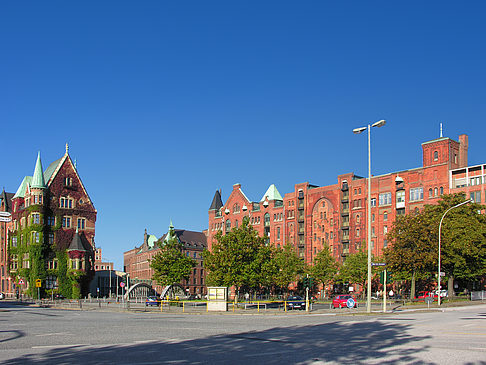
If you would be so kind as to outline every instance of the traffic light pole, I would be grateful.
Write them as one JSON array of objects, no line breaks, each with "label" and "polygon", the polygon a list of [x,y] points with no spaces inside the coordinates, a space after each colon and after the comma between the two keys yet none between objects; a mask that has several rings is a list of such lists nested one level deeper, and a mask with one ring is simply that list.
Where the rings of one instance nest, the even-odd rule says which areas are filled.
[{"label": "traffic light pole", "polygon": [[309,312],[309,276],[307,273],[307,277],[306,284],[307,282],[306,289],[306,312]]}]

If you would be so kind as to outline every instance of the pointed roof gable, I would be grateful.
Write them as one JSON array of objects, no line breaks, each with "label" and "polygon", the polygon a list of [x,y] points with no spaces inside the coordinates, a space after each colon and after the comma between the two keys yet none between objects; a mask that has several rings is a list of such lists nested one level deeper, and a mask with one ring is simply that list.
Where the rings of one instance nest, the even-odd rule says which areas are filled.
[{"label": "pointed roof gable", "polygon": [[83,244],[81,240],[81,238],[78,232],[78,229],[76,229],[76,231],[72,241],[68,248],[68,251],[86,251]]},{"label": "pointed roof gable", "polygon": [[265,198],[268,198],[269,201],[276,200],[283,200],[282,196],[281,196],[276,187],[274,184],[271,184],[264,195],[263,196],[260,202],[266,201],[265,200]]},{"label": "pointed roof gable", "polygon": [[209,209],[210,210],[219,210],[223,205],[220,191],[218,189],[215,193],[213,200]]},{"label": "pointed roof gable", "polygon": [[19,198],[24,198],[25,196],[25,194],[32,180],[32,177],[30,176],[25,176],[23,180],[12,199]]},{"label": "pointed roof gable", "polygon": [[4,206],[4,211],[9,212],[10,212],[11,208],[11,200],[14,195],[13,193],[6,193],[4,187],[3,190],[0,196],[0,200],[3,202]]},{"label": "pointed roof gable", "polygon": [[31,186],[33,188],[39,188],[43,189],[46,188],[44,178],[41,160],[40,153],[39,151],[38,154],[34,172],[32,179]]}]

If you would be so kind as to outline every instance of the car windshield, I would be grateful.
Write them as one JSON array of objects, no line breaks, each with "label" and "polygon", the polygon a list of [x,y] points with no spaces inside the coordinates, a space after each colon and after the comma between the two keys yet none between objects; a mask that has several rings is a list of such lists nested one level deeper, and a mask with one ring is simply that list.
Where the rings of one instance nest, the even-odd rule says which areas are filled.
[{"label": "car windshield", "polygon": [[302,300],[302,298],[298,296],[292,296],[287,299],[291,300]]}]

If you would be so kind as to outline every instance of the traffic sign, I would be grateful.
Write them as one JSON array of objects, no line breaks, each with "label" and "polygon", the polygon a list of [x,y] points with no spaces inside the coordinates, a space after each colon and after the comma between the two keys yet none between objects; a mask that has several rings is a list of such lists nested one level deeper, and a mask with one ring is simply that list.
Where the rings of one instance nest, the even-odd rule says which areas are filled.
[{"label": "traffic sign", "polygon": [[35,283],[37,288],[40,288],[42,286],[41,281],[41,279],[36,279],[36,283]]},{"label": "traffic sign", "polygon": [[125,285],[125,283],[124,282],[120,282],[120,287],[122,287],[122,289]]},{"label": "traffic sign", "polygon": [[23,279],[20,279],[19,281],[19,285],[23,285],[25,283]]},{"label": "traffic sign", "polygon": [[386,263],[371,263],[372,266],[386,266]]},{"label": "traffic sign", "polygon": [[356,303],[355,304],[355,300],[353,298],[349,298],[346,302],[346,306],[349,308],[354,308]]},{"label": "traffic sign", "polygon": [[11,218],[9,217],[0,216],[0,222],[4,222],[8,223],[11,222]]},{"label": "traffic sign", "polygon": [[6,212],[0,211],[0,217],[10,217],[11,215],[11,213],[10,212]]},{"label": "traffic sign", "polygon": [[445,276],[445,272],[440,272],[440,276],[443,277]]}]

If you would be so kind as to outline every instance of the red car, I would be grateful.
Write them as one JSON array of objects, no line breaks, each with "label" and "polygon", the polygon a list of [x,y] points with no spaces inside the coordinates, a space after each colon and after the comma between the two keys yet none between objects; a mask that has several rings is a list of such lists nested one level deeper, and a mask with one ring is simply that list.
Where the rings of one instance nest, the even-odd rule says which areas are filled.
[{"label": "red car", "polygon": [[350,298],[351,299],[354,301],[354,308],[357,308],[358,305],[356,299],[351,295],[338,295],[333,299],[332,304],[333,308],[343,308],[347,307],[347,302]]},{"label": "red car", "polygon": [[437,295],[433,296],[435,295],[431,292],[429,291],[420,291],[416,297],[415,298],[416,300],[421,301],[425,301],[425,299],[429,297],[433,297],[433,300],[437,300]]}]

